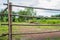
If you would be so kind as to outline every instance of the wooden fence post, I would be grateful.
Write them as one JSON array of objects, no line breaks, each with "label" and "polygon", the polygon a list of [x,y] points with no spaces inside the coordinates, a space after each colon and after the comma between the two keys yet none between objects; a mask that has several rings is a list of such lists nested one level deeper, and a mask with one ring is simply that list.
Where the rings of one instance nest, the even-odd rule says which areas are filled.
[{"label": "wooden fence post", "polygon": [[8,37],[10,38],[7,39],[12,40],[12,18],[11,14],[12,12],[12,8],[11,3],[8,3],[8,27],[9,33]]}]

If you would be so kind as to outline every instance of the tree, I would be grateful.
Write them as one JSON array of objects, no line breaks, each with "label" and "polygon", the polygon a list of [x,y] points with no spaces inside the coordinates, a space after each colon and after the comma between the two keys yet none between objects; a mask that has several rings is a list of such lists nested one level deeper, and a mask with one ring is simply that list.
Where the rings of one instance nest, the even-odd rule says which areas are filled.
[{"label": "tree", "polygon": [[[1,16],[3,15],[0,15],[1,21],[4,22],[4,16],[5,15]],[[1,9],[0,14],[4,14],[2,12],[4,11],[2,10]]]},{"label": "tree", "polygon": [[27,15],[31,16],[35,16],[36,14],[36,13],[33,8],[25,8]]},{"label": "tree", "polygon": [[[1,16],[1,21],[3,22],[7,22],[8,20],[8,11],[6,10],[3,14],[5,15]],[[12,21],[15,22],[16,20],[15,21],[16,17],[14,16],[12,16]],[[16,14],[16,12],[12,11],[12,14]],[[2,12],[4,10],[0,11]],[[1,13],[1,14],[2,14],[3,13]]]},{"label": "tree", "polygon": [[[0,23],[1,21],[1,15],[0,16]],[[0,13],[1,14],[1,10]]]},{"label": "tree", "polygon": [[4,22],[7,22],[8,20],[8,11],[7,10],[3,13],[6,15],[3,16]]},{"label": "tree", "polygon": [[[12,21],[14,22],[18,21],[16,19],[16,16],[12,16]],[[12,14],[16,14],[16,12],[12,11]]]},{"label": "tree", "polygon": [[60,14],[56,14],[58,15],[53,15],[50,17],[60,17]]},{"label": "tree", "polygon": [[[25,8],[25,10],[21,10],[17,13],[20,15],[32,16],[35,16],[36,14],[36,12],[32,9],[34,8]],[[24,21],[28,19],[29,18],[19,16],[18,20],[19,18],[19,21]]]}]

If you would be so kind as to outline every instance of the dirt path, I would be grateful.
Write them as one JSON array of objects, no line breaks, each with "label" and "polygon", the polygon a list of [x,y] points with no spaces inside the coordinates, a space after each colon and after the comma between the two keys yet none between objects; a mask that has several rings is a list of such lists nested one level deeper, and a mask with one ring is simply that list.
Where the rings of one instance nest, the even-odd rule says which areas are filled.
[{"label": "dirt path", "polygon": [[33,33],[44,32],[56,31],[59,31],[56,29],[51,30],[53,29],[44,29],[32,27],[27,27],[29,26],[25,27],[16,27],[16,29],[12,32],[17,33]]},{"label": "dirt path", "polygon": [[40,34],[35,34],[25,35],[26,37],[31,38],[38,39],[43,38],[41,39],[46,38],[51,38],[60,37],[60,32],[56,32],[52,33],[48,33]]},{"label": "dirt path", "polygon": [[[39,34],[35,34],[23,35],[21,35],[25,37],[21,39],[25,40],[26,39],[27,40],[27,39],[36,40],[45,40],[45,38],[53,38],[60,37],[60,32],[55,32],[53,33],[49,33]],[[19,31],[23,33],[30,33],[35,32],[33,33],[40,32],[44,32],[53,31],[51,30],[46,30],[48,29],[43,30],[36,28],[22,28],[17,32],[15,33],[19,33]],[[52,30],[55,31],[57,30]],[[25,39],[24,39],[24,38],[25,38]]]},{"label": "dirt path", "polygon": [[33,34],[27,35],[22,35],[25,37],[21,39],[25,40],[49,40],[46,38],[50,38],[50,40],[56,40],[53,38],[58,38],[59,37],[60,39],[60,32],[53,32],[55,33],[51,33],[39,34]]}]

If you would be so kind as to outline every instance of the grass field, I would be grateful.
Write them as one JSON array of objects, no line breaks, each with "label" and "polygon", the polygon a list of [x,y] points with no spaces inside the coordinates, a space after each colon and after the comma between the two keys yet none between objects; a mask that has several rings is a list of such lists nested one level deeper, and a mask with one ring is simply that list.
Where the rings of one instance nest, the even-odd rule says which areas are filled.
[{"label": "grass field", "polygon": [[[28,33],[26,32],[31,33],[29,32],[33,33],[34,31],[34,33],[38,32],[42,32],[51,31],[56,31],[60,30],[60,26],[13,26],[13,33],[26,33],[24,32]],[[8,26],[1,26],[0,24],[0,36],[3,32],[4,35],[4,33],[8,33]],[[15,37],[16,40],[20,40],[21,37],[22,39],[21,40],[25,37],[21,35],[17,36],[19,35],[15,36],[13,36],[13,40],[14,40]],[[7,40],[7,36],[3,37],[0,37],[0,40]],[[56,38],[53,38],[53,40],[60,40],[60,37]],[[51,40],[51,38],[46,38],[46,40]],[[29,39],[27,40],[32,40],[30,39]],[[20,24],[19,22],[18,24]],[[15,24],[16,24],[16,23],[15,22]]]}]

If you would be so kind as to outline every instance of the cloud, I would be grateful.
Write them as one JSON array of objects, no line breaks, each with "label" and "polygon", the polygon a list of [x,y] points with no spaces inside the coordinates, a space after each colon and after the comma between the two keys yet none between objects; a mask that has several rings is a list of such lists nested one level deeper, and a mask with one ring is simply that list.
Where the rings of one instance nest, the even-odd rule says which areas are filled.
[{"label": "cloud", "polygon": [[8,2],[5,0],[0,0],[0,10],[4,9],[5,7],[6,9],[6,6],[2,4]]},{"label": "cloud", "polygon": [[[37,0],[16,0],[18,1],[14,0],[10,0],[11,3],[12,1],[12,4],[25,6],[34,6],[38,4]],[[25,8],[21,8],[17,7],[19,8],[15,7],[17,8],[13,7],[13,11],[17,11]],[[13,3],[13,1],[14,1],[14,2]]]},{"label": "cloud", "polygon": [[60,0],[53,0],[49,1],[45,0],[41,0],[37,1],[40,3],[36,6],[47,8],[57,9],[56,8],[56,6],[59,4]]},{"label": "cloud", "polygon": [[[38,3],[36,7],[39,7],[52,9],[59,9],[60,7],[59,3],[60,5],[60,0],[38,0],[39,5]],[[47,11],[43,10],[41,11],[37,10],[37,14],[40,15],[49,16],[59,14],[60,12],[56,11],[58,12],[52,11]]]},{"label": "cloud", "polygon": [[[60,9],[60,0],[11,0],[9,1],[13,3],[12,4],[20,5],[29,6],[40,7],[47,8],[56,9]],[[35,10],[37,11],[37,15],[40,15],[49,16],[57,14],[59,14],[60,12],[56,11],[58,12],[51,11],[41,10]],[[6,7],[1,4],[8,2],[5,0],[1,1],[3,0],[1,0],[0,5],[0,9],[4,9]],[[21,9],[25,9],[23,8],[19,8],[15,7],[17,8],[13,7],[13,11],[17,11]]]},{"label": "cloud", "polygon": [[37,0],[16,0],[18,1],[14,0],[10,0],[10,2],[12,2],[14,4],[23,5],[27,6],[34,5],[35,4]]}]

